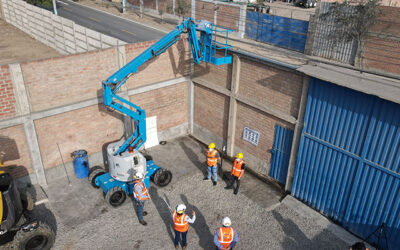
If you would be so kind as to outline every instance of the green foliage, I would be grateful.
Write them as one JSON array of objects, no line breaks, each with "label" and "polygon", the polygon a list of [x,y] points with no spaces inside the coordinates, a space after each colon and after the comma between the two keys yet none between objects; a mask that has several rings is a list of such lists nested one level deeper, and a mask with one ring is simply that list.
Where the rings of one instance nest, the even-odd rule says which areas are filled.
[{"label": "green foliage", "polygon": [[26,2],[32,5],[40,7],[51,10],[53,7],[53,5],[52,0],[26,0]]}]

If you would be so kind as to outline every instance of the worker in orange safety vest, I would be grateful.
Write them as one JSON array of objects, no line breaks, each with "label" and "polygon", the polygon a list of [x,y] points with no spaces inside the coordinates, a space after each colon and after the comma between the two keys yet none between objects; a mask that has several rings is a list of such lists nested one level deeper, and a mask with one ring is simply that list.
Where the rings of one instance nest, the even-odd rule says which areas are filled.
[{"label": "worker in orange safety vest", "polygon": [[142,180],[143,180],[143,174],[141,173],[136,173],[134,177],[134,188],[133,186],[134,191],[133,193],[136,203],[138,214],[139,223],[145,226],[147,225],[147,222],[143,220],[143,216],[144,216],[148,215],[146,211],[142,211],[144,210],[144,204],[146,200],[150,198],[150,197],[146,188]]},{"label": "worker in orange safety vest", "polygon": [[226,217],[224,217],[222,221],[223,226],[218,228],[215,233],[214,236],[214,244],[216,245],[216,249],[229,250],[234,248],[238,241],[238,235],[234,229],[235,228],[231,227],[231,222],[230,218]]},{"label": "worker in orange safety vest", "polygon": [[216,147],[214,143],[213,142],[208,145],[207,156],[207,165],[208,175],[203,179],[206,180],[210,180],[211,178],[211,174],[213,174],[213,185],[215,186],[217,183],[217,177],[218,161],[221,159],[219,154],[217,150],[214,148]]},{"label": "worker in orange safety vest", "polygon": [[194,211],[192,213],[193,217],[191,218],[187,215],[184,213],[187,207],[183,204],[179,204],[171,215],[172,218],[174,223],[175,238],[174,241],[175,248],[178,249],[181,236],[182,236],[182,240],[181,243],[182,249],[186,249],[187,247],[187,242],[186,238],[189,227],[189,223],[193,224],[196,218],[196,215]]},{"label": "worker in orange safety vest", "polygon": [[244,162],[243,159],[243,153],[239,152],[235,157],[235,159],[233,163],[231,174],[231,178],[227,187],[224,188],[227,189],[232,189],[234,185],[234,182],[236,182],[236,187],[234,190],[234,194],[237,194],[240,186],[240,179],[243,177],[245,168],[246,167]]}]

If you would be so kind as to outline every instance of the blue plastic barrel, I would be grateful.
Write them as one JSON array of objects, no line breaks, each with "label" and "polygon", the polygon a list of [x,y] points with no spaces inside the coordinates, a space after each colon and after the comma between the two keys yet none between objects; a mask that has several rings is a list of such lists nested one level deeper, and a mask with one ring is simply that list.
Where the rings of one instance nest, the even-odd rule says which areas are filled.
[{"label": "blue plastic barrel", "polygon": [[74,170],[76,177],[80,179],[83,178],[87,178],[89,175],[89,164],[88,160],[87,151],[85,150],[75,150],[71,155],[74,160],[73,161]]}]

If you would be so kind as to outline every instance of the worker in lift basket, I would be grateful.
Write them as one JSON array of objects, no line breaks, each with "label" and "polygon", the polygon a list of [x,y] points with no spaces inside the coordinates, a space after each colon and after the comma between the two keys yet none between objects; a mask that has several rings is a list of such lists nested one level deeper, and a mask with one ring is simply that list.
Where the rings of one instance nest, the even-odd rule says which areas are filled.
[{"label": "worker in lift basket", "polygon": [[174,223],[175,238],[174,241],[175,248],[178,249],[179,243],[181,237],[182,235],[182,240],[181,244],[183,250],[187,248],[187,243],[186,238],[189,226],[189,223],[193,224],[196,218],[196,215],[194,211],[192,213],[192,218],[185,214],[186,206],[183,204],[179,204],[171,215],[172,218]]},{"label": "worker in lift basket", "polygon": [[224,188],[227,189],[232,189],[234,185],[234,182],[236,182],[236,187],[234,190],[234,194],[237,194],[240,186],[240,180],[243,176],[244,174],[245,164],[243,160],[243,153],[239,152],[235,157],[235,159],[233,163],[231,174],[231,178],[229,179],[229,183],[227,187]]},{"label": "worker in lift basket", "polygon": [[216,245],[216,249],[219,250],[230,250],[234,248],[238,241],[238,235],[234,229],[235,228],[231,227],[231,222],[230,218],[226,217],[224,217],[222,221],[223,226],[218,228],[215,233],[214,236],[214,244]]},{"label": "worker in lift basket", "polygon": [[142,211],[144,210],[144,203],[147,199],[151,198],[150,197],[146,188],[143,182],[143,174],[141,173],[136,173],[134,177],[134,197],[136,202],[138,214],[138,218],[140,223],[145,226],[147,225],[147,222],[143,220],[143,216],[144,216],[148,215],[146,211]]},{"label": "worker in lift basket", "polygon": [[211,179],[211,174],[213,174],[213,185],[215,186],[217,183],[217,174],[218,164],[218,160],[221,160],[220,156],[218,152],[215,148],[216,147],[214,143],[213,142],[208,145],[207,156],[207,167],[208,173],[207,177],[204,178],[204,180],[208,180]]}]

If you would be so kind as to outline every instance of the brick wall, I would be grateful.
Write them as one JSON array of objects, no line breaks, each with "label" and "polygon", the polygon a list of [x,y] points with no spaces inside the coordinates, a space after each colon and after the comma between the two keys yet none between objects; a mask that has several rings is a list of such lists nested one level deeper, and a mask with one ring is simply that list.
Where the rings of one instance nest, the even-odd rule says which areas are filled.
[{"label": "brick wall", "polygon": [[232,64],[224,65],[217,66],[217,67],[207,63],[208,64],[204,63],[200,65],[195,64],[193,77],[200,77],[205,80],[212,83],[228,89],[231,89],[232,68]]},{"label": "brick wall", "polygon": [[228,97],[206,88],[199,85],[195,85],[194,90],[194,122],[204,128],[205,128],[213,133],[226,140],[227,136],[229,113],[229,99]]},{"label": "brick wall", "polygon": [[4,167],[0,167],[0,170],[5,170],[11,174],[15,177],[21,177],[33,172],[28,146],[27,144],[23,125],[18,125],[16,126],[0,129],[0,157],[4,157],[3,158]]},{"label": "brick wall", "polygon": [[16,111],[15,104],[16,102],[12,83],[11,78],[9,67],[8,65],[4,65],[0,66],[0,121],[1,119],[5,119],[16,116]]},{"label": "brick wall", "polygon": [[45,168],[50,168],[62,164],[62,160],[56,144],[59,144],[63,159],[66,163],[72,161],[70,155],[74,150],[83,149],[87,150],[89,155],[97,152],[101,152],[104,144],[120,139],[123,133],[123,126],[121,120],[119,119],[120,115],[116,112],[112,113],[106,111],[104,105],[100,104],[68,112],[34,121],[43,163]]},{"label": "brick wall", "polygon": [[250,60],[242,59],[240,77],[239,90],[239,94],[256,101],[274,108],[286,114],[292,115],[292,116],[297,118],[302,88],[302,77],[299,75]]},{"label": "brick wall", "polygon": [[[282,126],[293,130],[294,126],[284,121],[278,119],[274,117],[249,106],[244,104],[239,103],[237,109],[237,115],[235,141],[235,146],[240,148],[245,151],[250,153],[256,157],[260,159],[269,163],[271,155],[267,151],[272,148],[274,136],[275,123]],[[254,145],[242,139],[243,135],[244,127],[248,127],[259,132],[260,134],[258,147]]]},{"label": "brick wall", "polygon": [[188,110],[188,96],[187,83],[183,82],[175,85],[169,86],[149,92],[138,94],[130,97],[130,101],[134,103],[139,106],[146,111],[146,116],[149,117],[153,116],[157,116],[157,127],[158,131],[162,131],[179,125],[188,122],[188,116],[187,118]]},{"label": "brick wall", "polygon": [[117,70],[116,49],[112,48],[103,50],[48,59],[21,64],[21,68],[23,73],[25,83],[28,89],[31,103],[33,111],[37,111],[65,105],[96,97],[101,91],[101,81],[108,77]]},{"label": "brick wall", "polygon": [[144,5],[144,8],[156,9],[156,0],[147,0],[143,1]]},{"label": "brick wall", "polygon": [[391,73],[400,74],[400,21],[398,18],[400,15],[400,8],[390,7],[380,7],[382,12],[376,25],[371,28],[372,35],[366,42],[363,55],[365,68]]},{"label": "brick wall", "polygon": [[[152,83],[168,80],[188,75],[190,71],[191,60],[187,43],[183,37],[178,42],[163,53],[149,62],[146,63],[140,67],[138,73],[136,74],[127,81],[128,88],[135,88]],[[154,41],[125,45],[127,63],[150,46],[156,42]]]},{"label": "brick wall", "polygon": [[230,6],[222,4],[218,4],[217,17],[217,25],[228,28],[233,29],[238,32],[240,13],[240,7],[238,6]]},{"label": "brick wall", "polygon": [[214,3],[200,1],[196,1],[195,12],[196,10],[196,20],[206,20],[212,22],[214,21]]},{"label": "brick wall", "polygon": [[[400,0],[381,0],[380,3],[381,6],[387,6],[400,7]],[[323,0],[323,2],[344,2],[344,0]]]}]

